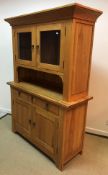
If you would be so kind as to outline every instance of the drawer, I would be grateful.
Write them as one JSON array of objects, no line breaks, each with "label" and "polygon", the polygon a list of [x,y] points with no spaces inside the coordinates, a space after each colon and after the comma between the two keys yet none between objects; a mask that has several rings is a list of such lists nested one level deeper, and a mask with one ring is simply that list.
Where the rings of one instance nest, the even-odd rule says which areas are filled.
[{"label": "drawer", "polygon": [[48,102],[39,98],[35,98],[34,96],[33,101],[33,103],[42,108],[53,113],[57,115],[59,115],[59,107],[56,105]]},{"label": "drawer", "polygon": [[24,101],[31,102],[32,99],[30,94],[28,94],[19,90],[14,89],[14,96],[15,98],[19,98]]}]

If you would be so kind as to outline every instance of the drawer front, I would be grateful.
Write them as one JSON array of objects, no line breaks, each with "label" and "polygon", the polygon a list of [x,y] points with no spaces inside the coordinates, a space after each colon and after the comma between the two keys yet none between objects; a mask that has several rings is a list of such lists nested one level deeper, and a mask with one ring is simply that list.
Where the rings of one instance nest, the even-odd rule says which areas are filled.
[{"label": "drawer front", "polygon": [[32,100],[31,95],[26,93],[19,90],[14,89],[14,97],[18,98],[24,101],[32,103],[31,102]]},{"label": "drawer front", "polygon": [[33,103],[42,108],[57,115],[59,115],[59,107],[58,106],[48,102],[37,97],[38,98],[33,98]]},{"label": "drawer front", "polygon": [[16,89],[13,89],[13,92],[14,98],[19,98],[19,99],[32,104],[35,104],[43,109],[44,109],[56,115],[59,115],[59,107],[56,105],[48,102],[37,97],[33,97],[33,96],[29,94]]}]

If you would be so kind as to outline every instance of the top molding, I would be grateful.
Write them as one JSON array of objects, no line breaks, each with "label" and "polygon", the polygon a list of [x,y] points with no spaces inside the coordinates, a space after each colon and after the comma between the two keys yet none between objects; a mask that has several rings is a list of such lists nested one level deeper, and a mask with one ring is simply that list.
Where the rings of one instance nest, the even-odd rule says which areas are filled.
[{"label": "top molding", "polygon": [[94,23],[95,23],[96,19],[102,14],[102,11],[101,11],[91,8],[81,5],[77,3],[75,3],[73,4],[56,8],[42,11],[37,12],[29,14],[27,14],[10,18],[5,19],[10,25],[14,27],[15,26],[25,25],[41,23],[51,22],[55,21],[71,19],[78,19],[88,21]]}]

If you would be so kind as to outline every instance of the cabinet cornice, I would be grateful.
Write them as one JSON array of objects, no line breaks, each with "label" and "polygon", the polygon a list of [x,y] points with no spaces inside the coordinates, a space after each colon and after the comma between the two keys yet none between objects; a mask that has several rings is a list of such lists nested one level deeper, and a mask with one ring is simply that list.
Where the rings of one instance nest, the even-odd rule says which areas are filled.
[{"label": "cabinet cornice", "polygon": [[77,3],[69,5],[68,5],[52,9],[48,10],[45,10],[29,14],[27,14],[10,18],[5,19],[5,21],[6,21],[12,26],[27,25],[32,24],[43,23],[57,21],[61,20],[74,19],[79,19],[92,22],[94,23],[98,17],[102,14],[102,11],[101,11],[81,5]]}]

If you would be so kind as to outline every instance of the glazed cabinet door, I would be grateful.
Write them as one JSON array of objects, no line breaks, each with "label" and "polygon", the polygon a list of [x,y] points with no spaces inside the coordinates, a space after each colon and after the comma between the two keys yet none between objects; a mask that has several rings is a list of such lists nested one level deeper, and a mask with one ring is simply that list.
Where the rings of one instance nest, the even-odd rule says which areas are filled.
[{"label": "glazed cabinet door", "polygon": [[23,135],[27,137],[30,137],[31,133],[31,109],[30,105],[26,102],[23,101],[16,98],[14,101],[13,110],[13,119],[15,123],[16,130]]},{"label": "glazed cabinet door", "polygon": [[18,27],[14,29],[13,28],[13,33],[14,49],[14,57],[17,64],[28,66],[36,66],[36,60],[35,56],[36,52],[35,45],[36,47],[36,41],[35,28],[32,26],[28,26],[30,27]]},{"label": "glazed cabinet door", "polygon": [[64,57],[63,59],[64,53],[63,55],[64,47],[65,29],[64,24],[60,23],[55,23],[51,24],[47,24],[39,25],[37,27],[37,64],[38,68],[40,68],[54,71],[58,71],[62,72],[63,70],[63,63]]},{"label": "glazed cabinet door", "polygon": [[40,150],[42,150],[54,160],[56,159],[57,144],[58,132],[57,133],[58,129],[57,127],[58,125],[58,120],[54,117],[48,112],[40,108],[36,107],[35,109],[34,107],[33,114],[33,124],[32,133],[32,137],[36,144],[40,146],[38,147],[42,149]]}]

